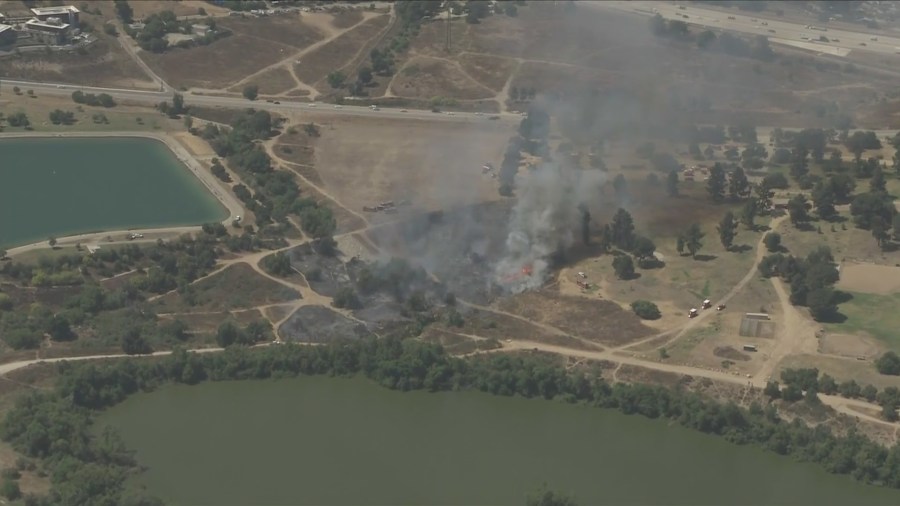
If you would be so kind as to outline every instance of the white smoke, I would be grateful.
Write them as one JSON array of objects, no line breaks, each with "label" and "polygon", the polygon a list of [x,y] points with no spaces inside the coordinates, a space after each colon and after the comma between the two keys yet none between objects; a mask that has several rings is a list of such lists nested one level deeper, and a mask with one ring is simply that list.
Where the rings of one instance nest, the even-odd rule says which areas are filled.
[{"label": "white smoke", "polygon": [[556,164],[544,163],[536,170],[527,175],[518,193],[518,200],[512,211],[506,243],[506,255],[495,265],[495,281],[513,294],[542,286],[549,274],[550,258],[556,252],[566,250],[573,245],[580,230],[582,214],[578,205],[588,202],[590,198],[599,198],[604,176],[600,171],[585,171],[561,167]]}]

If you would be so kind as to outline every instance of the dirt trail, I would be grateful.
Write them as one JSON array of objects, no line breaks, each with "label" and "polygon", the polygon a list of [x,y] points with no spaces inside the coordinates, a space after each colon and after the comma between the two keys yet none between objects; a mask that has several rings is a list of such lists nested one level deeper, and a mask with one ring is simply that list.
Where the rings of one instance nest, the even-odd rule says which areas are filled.
[{"label": "dirt trail", "polygon": [[817,355],[818,342],[816,335],[817,325],[802,315],[797,308],[793,306],[781,280],[773,277],[772,282],[778,297],[782,312],[782,320],[774,348],[754,377],[755,381],[764,382],[770,380],[773,372],[777,366],[786,356],[796,354],[804,354]]},{"label": "dirt trail", "polygon": [[[298,79],[292,68],[295,61],[341,36],[348,31],[380,14],[364,12],[362,20],[355,24],[346,28],[333,30],[330,34],[324,32],[325,38],[316,42],[305,48],[294,53],[290,56],[244,77],[240,80],[227,87],[234,88],[245,84],[262,74],[271,70],[287,67],[289,71],[296,81],[299,88],[307,90],[311,92],[310,99],[314,100],[320,94],[314,88]],[[316,25],[310,25],[317,28]]]},{"label": "dirt trail", "polygon": [[522,63],[521,59],[516,59],[516,67],[511,72],[502,89],[497,94],[494,99],[498,103],[501,113],[508,113],[509,111],[507,104],[507,97],[509,97],[509,90],[514,79],[521,67]]}]

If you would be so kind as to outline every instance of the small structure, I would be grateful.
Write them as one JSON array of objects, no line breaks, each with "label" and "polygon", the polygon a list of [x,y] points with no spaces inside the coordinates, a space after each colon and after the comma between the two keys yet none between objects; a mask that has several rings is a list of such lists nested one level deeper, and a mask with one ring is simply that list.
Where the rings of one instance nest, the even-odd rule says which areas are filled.
[{"label": "small structure", "polygon": [[[0,46],[4,46],[15,42],[17,38],[17,35],[13,27],[5,24],[0,24]],[[0,21],[4,20],[0,16]]]},{"label": "small structure", "polygon": [[698,309],[694,308],[691,308],[689,311],[688,317],[691,318],[698,316]]},{"label": "small structure", "polygon": [[746,313],[742,319],[739,331],[739,335],[746,337],[763,337],[770,338],[774,336],[774,322],[770,321],[768,313]]},{"label": "small structure", "polygon": [[192,33],[200,37],[206,36],[210,31],[210,27],[205,24],[192,24],[191,29]]},{"label": "small structure", "polygon": [[743,346],[743,350],[746,351],[755,352],[759,351],[757,345],[749,344],[744,344]]}]

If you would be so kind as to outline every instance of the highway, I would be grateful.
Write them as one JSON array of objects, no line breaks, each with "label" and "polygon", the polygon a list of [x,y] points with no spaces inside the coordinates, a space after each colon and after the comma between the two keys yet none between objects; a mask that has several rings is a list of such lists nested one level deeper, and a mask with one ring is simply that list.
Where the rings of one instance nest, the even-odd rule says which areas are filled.
[{"label": "highway", "polygon": [[[251,108],[286,113],[306,112],[311,114],[320,113],[335,115],[419,119],[431,121],[464,122],[482,121],[493,122],[490,118],[496,118],[496,122],[511,123],[521,121],[521,115],[513,113],[436,112],[418,109],[379,108],[374,110],[367,106],[339,105],[281,100],[277,103],[264,101],[250,101],[244,98],[215,96],[183,93],[185,105],[236,108]],[[107,93],[118,101],[154,105],[172,98],[172,92],[134,90],[113,88],[91,87],[67,84],[44,83],[3,79],[0,83],[0,97],[14,86],[20,87],[23,91],[29,89],[40,95],[70,96],[73,92],[79,90],[85,93]]]},{"label": "highway", "polygon": [[[748,13],[737,10],[721,11],[670,2],[646,1],[626,1],[585,2],[585,4],[598,9],[608,9],[648,16],[659,14],[666,19],[677,19],[693,25],[754,35],[766,35],[772,42],[785,44],[837,56],[847,56],[852,51],[867,51],[884,54],[893,54],[900,53],[900,38],[846,30],[827,28],[827,25],[811,20],[809,25],[789,22],[772,17],[768,17],[769,13]],[[821,36],[828,38],[828,42],[815,40]],[[810,26],[827,30],[819,30],[805,27]]]}]

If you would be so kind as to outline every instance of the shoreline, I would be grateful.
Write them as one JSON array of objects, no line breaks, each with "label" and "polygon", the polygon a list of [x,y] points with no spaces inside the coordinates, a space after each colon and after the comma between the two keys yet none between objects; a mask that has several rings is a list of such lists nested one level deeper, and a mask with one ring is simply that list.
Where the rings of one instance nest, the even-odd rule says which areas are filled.
[{"label": "shoreline", "polygon": [[[161,142],[178,161],[192,174],[227,213],[227,217],[219,223],[229,226],[236,215],[246,215],[243,205],[230,193],[221,186],[219,180],[203,167],[197,159],[175,138],[167,133],[141,132],[74,132],[56,133],[34,132],[16,132],[12,133],[0,133],[0,140],[8,138],[32,138],[36,139],[57,138],[143,138]],[[147,242],[175,234],[194,232],[201,229],[201,225],[177,225],[169,227],[156,227],[144,228],[140,227],[79,233],[57,237],[57,247],[88,242],[95,242],[99,244],[115,244],[139,242]],[[32,250],[44,248],[50,249],[47,240],[12,247],[7,250],[7,257],[12,257]],[[116,235],[135,233],[154,236],[149,238],[130,240],[117,240],[109,241],[104,239]]]}]

